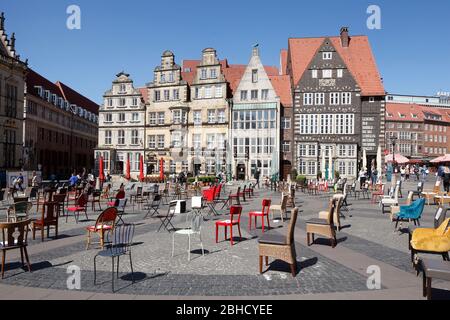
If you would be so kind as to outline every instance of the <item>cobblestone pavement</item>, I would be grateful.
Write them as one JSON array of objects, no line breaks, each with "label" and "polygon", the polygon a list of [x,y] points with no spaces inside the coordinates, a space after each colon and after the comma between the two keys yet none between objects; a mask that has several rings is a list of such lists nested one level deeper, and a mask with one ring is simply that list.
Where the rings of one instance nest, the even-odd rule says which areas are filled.
[{"label": "cobblestone pavement", "polygon": [[[202,238],[206,256],[202,256],[198,239],[192,238],[191,261],[188,261],[187,238],[178,234],[175,239],[175,256],[171,256],[173,235],[164,231],[156,232],[160,224],[158,219],[143,219],[146,211],[131,208],[124,219],[127,223],[136,223],[136,232],[132,252],[136,283],[132,284],[127,256],[121,259],[120,278],[115,285],[119,293],[139,295],[201,296],[239,296],[298,295],[324,293],[368,291],[366,272],[350,266],[336,258],[341,250],[346,249],[352,256],[370,258],[395,268],[399,275],[411,277],[414,272],[410,262],[407,233],[394,232],[394,225],[376,204],[370,204],[369,200],[350,199],[351,206],[343,221],[344,229],[338,233],[339,246],[331,251],[326,240],[320,241],[310,247],[306,247],[304,237],[305,221],[317,216],[318,211],[326,209],[331,193],[314,196],[297,193],[296,200],[303,210],[297,223],[296,242],[299,272],[295,278],[290,275],[288,266],[280,261],[272,261],[266,273],[258,275],[258,239],[262,234],[260,229],[248,231],[248,211],[260,210],[262,198],[271,198],[274,204],[279,202],[281,197],[279,193],[264,189],[257,191],[256,197],[244,203],[241,226],[243,239],[235,238],[235,246],[224,240],[223,228],[219,234],[219,244],[215,243],[215,221],[226,217],[226,210],[220,211],[221,216],[208,218],[202,225]],[[29,252],[34,272],[30,273],[21,268],[16,254],[7,259],[5,278],[1,283],[17,286],[67,290],[67,267],[75,265],[81,268],[81,290],[88,292],[111,293],[111,259],[98,258],[97,269],[98,284],[93,283],[93,259],[99,249],[85,250],[85,227],[93,224],[99,212],[89,211],[90,220],[76,224],[73,217],[66,223],[64,218],[60,222],[60,236],[59,240],[49,239],[43,246],[40,240],[30,241]],[[435,206],[426,206],[422,226],[432,226]],[[272,221],[271,233],[285,234],[287,222]],[[186,227],[186,219],[183,214],[172,221],[177,228]],[[409,182],[403,188],[404,197],[409,189],[415,189],[417,183]],[[449,282],[436,282],[436,288],[450,289]],[[390,283],[383,283],[383,288],[389,287]],[[432,187],[432,181],[426,187]],[[161,212],[168,209],[163,206]],[[421,280],[416,278],[420,286]]]}]

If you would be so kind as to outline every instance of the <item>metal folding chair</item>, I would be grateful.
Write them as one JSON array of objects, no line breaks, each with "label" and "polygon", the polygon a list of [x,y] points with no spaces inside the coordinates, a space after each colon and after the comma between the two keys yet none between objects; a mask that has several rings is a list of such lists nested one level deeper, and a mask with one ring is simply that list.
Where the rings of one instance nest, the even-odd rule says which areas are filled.
[{"label": "metal folding chair", "polygon": [[[171,230],[175,230],[175,228],[171,221],[174,217],[177,204],[177,202],[171,202],[169,205],[168,209],[167,214],[159,214],[155,216],[155,217],[160,219],[161,223],[161,224],[157,231],[158,232],[164,227],[170,234]],[[169,225],[171,228],[173,229],[169,229]]]},{"label": "metal folding chair", "polygon": [[147,213],[145,217],[143,218],[145,219],[149,216],[153,217],[153,216],[161,214],[159,213],[159,209],[161,202],[162,198],[161,195],[157,194],[154,195],[154,196],[151,204],[145,206],[146,210],[147,208]]}]

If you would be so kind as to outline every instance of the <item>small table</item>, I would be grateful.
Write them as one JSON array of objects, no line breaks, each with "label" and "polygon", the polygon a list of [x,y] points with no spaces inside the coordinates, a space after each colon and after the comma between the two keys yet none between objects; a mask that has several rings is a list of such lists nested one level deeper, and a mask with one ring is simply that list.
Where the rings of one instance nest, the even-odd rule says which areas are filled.
[{"label": "small table", "polygon": [[421,259],[421,263],[423,271],[423,296],[430,300],[432,299],[432,279],[438,279],[443,280],[450,281],[450,261],[443,261],[431,259]]}]

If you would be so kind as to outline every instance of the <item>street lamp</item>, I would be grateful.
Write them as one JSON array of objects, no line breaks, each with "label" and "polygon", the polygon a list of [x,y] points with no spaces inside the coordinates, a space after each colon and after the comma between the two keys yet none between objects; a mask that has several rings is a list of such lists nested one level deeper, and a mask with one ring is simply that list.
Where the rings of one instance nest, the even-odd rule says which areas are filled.
[{"label": "street lamp", "polygon": [[393,161],[394,171],[396,166],[395,159],[395,149],[397,141],[398,138],[394,135],[390,138],[393,149]]}]

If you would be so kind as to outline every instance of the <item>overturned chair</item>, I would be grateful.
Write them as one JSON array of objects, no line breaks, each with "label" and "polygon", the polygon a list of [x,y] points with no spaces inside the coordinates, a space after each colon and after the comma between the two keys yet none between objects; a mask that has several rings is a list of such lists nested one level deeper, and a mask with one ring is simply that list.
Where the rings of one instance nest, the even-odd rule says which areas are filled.
[{"label": "overturned chair", "polygon": [[259,265],[260,273],[263,274],[263,259],[265,258],[266,267],[268,266],[270,257],[284,261],[290,265],[292,276],[295,277],[297,272],[297,266],[295,245],[294,236],[296,223],[299,210],[300,209],[296,208],[293,211],[286,235],[265,234],[259,241]]}]

